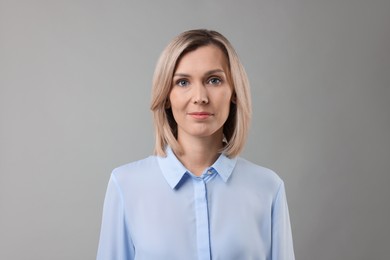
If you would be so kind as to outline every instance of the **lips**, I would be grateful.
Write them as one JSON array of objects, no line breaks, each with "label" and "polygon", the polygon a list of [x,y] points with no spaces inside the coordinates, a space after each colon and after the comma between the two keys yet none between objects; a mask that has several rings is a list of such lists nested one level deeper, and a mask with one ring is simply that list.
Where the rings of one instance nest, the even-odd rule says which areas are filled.
[{"label": "lips", "polygon": [[214,114],[207,112],[192,112],[187,114],[189,115],[196,119],[206,119]]}]

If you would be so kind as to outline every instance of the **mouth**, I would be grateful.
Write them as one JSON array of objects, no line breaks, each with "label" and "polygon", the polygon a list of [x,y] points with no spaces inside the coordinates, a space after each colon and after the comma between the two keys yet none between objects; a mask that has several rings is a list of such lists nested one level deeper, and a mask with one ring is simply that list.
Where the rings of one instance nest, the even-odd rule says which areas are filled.
[{"label": "mouth", "polygon": [[213,116],[213,114],[208,112],[193,112],[189,113],[186,113],[190,116],[196,119],[206,119],[210,117],[211,116]]}]

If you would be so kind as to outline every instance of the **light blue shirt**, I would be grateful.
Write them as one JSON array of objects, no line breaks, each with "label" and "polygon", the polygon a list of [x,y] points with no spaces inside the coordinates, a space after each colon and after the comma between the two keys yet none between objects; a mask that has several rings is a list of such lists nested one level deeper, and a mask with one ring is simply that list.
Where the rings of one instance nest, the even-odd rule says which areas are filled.
[{"label": "light blue shirt", "polygon": [[222,154],[213,165],[198,177],[189,172],[176,157],[170,148],[167,148],[167,157],[151,156],[145,159],[122,166],[113,171],[110,178],[105,199],[99,245],[97,256],[97,260],[120,260],[125,259],[148,260],[258,260],[293,260],[294,256],[290,222],[283,181],[271,170],[258,166],[241,158],[230,159]]}]

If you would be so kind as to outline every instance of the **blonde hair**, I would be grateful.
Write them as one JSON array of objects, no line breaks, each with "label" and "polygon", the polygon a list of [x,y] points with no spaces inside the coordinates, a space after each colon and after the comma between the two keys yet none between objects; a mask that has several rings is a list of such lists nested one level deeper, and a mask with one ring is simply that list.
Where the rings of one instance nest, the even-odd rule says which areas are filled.
[{"label": "blonde hair", "polygon": [[228,40],[221,34],[215,31],[202,29],[186,31],[175,37],[163,51],[157,63],[154,74],[152,91],[151,108],[153,114],[155,130],[155,154],[162,156],[166,156],[165,149],[168,144],[176,154],[182,154],[182,149],[180,145],[177,141],[177,124],[173,117],[172,112],[168,105],[169,96],[172,86],[172,79],[178,63],[181,58],[187,53],[193,51],[202,46],[213,45],[219,47],[226,56],[228,63],[228,80],[233,89],[233,100],[230,106],[230,110],[229,115],[223,127],[223,132],[227,143],[223,148],[222,152],[229,157],[235,157],[242,151],[247,137],[250,123],[251,113],[251,102],[248,78],[236,52]]}]

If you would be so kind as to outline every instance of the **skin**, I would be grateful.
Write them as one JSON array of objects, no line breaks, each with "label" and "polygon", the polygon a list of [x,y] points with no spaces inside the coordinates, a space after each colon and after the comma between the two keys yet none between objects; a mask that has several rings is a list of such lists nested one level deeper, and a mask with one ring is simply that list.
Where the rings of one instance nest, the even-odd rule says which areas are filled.
[{"label": "skin", "polygon": [[186,54],[182,57],[177,66],[173,79],[173,85],[169,97],[170,104],[174,118],[178,126],[178,141],[185,152],[177,158],[195,175],[200,176],[206,168],[212,165],[218,157],[218,151],[222,148],[223,126],[228,117],[232,100],[232,88],[227,80],[228,67],[226,58],[222,51],[214,45],[206,45]]}]

